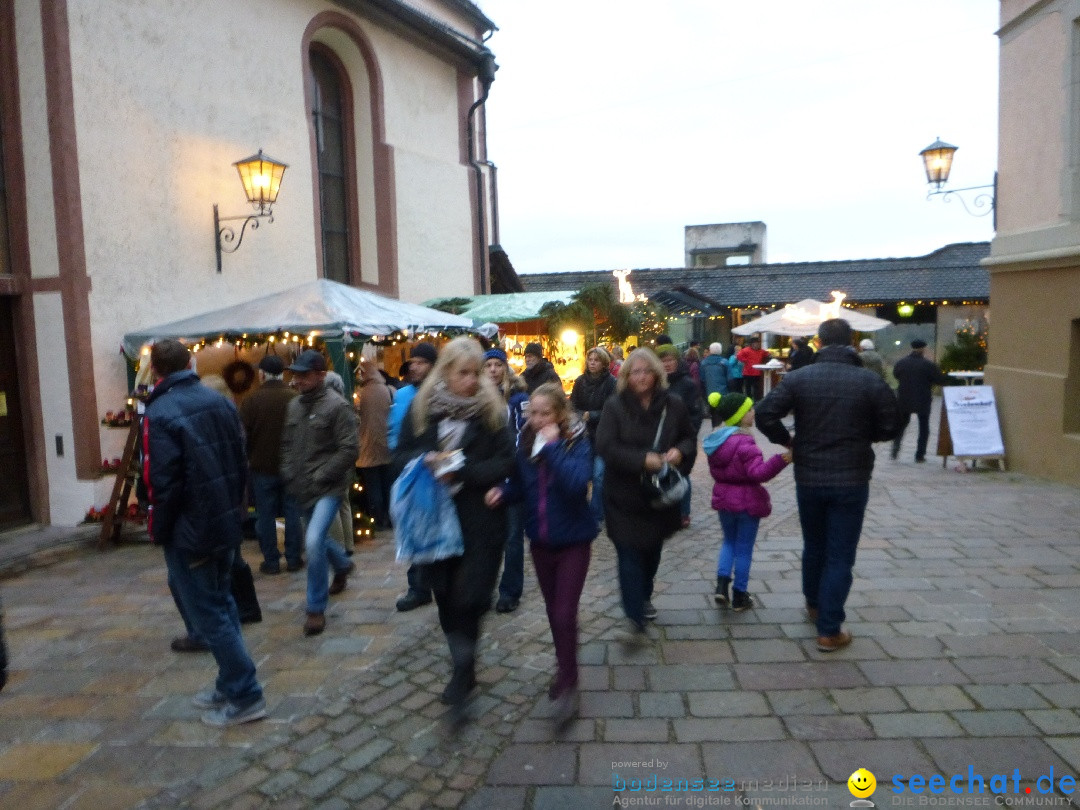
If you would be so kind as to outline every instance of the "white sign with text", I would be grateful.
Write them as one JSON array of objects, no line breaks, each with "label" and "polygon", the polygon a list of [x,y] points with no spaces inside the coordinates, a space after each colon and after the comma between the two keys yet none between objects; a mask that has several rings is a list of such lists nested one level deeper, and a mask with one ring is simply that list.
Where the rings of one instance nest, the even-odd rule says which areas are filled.
[{"label": "white sign with text", "polygon": [[943,388],[944,404],[947,409],[949,428],[953,446],[953,455],[958,457],[973,456],[1004,456],[1005,452],[999,424],[993,387],[984,385],[976,386],[952,386]]}]

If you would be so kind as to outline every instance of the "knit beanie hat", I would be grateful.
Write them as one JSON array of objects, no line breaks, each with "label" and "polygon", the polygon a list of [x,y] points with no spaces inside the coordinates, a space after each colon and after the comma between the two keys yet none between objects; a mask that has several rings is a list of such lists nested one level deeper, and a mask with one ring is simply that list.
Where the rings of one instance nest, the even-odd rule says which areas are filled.
[{"label": "knit beanie hat", "polygon": [[507,356],[506,352],[499,348],[495,347],[485,351],[484,358],[485,362],[490,359],[495,359],[500,360],[503,364],[507,363]]},{"label": "knit beanie hat", "polygon": [[425,342],[421,342],[414,345],[409,352],[409,358],[418,358],[423,359],[434,365],[437,361],[437,349],[433,344]]},{"label": "knit beanie hat", "polygon": [[526,345],[523,354],[527,355],[531,354],[541,358],[543,357],[543,352],[539,343],[531,342]]},{"label": "knit beanie hat", "polygon": [[662,359],[667,356],[674,356],[677,360],[682,358],[679,351],[673,344],[667,343],[669,344],[661,344],[657,346],[655,351],[658,357]]},{"label": "knit beanie hat", "polygon": [[[742,419],[753,407],[753,400],[743,393],[729,393],[720,398],[719,403],[716,407],[718,417],[728,426],[737,426]],[[717,394],[711,394],[710,403],[712,399]]]}]

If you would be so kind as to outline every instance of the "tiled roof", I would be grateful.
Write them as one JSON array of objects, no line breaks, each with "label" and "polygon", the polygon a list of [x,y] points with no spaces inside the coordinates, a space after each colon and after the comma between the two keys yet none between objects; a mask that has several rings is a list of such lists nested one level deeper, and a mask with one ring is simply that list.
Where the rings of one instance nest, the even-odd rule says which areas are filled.
[{"label": "tiled roof", "polygon": [[[991,250],[988,242],[950,244],[922,257],[790,263],[698,268],[636,269],[627,277],[636,293],[648,296],[668,290],[688,291],[721,305],[740,307],[774,305],[807,299],[830,300],[833,289],[847,294],[846,303],[880,303],[919,300],[989,300],[989,274],[979,263]],[[580,289],[584,285],[606,282],[617,288],[618,282],[610,271],[519,274],[527,291]]]}]

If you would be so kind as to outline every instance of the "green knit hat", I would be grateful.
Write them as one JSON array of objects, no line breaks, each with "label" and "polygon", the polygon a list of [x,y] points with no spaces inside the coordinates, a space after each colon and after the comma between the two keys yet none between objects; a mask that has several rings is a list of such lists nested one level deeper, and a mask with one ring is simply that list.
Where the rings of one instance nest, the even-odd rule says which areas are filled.
[{"label": "green knit hat", "polygon": [[661,344],[656,346],[655,353],[662,359],[666,356],[670,355],[675,357],[677,360],[681,359],[681,354],[678,349],[678,348],[671,344]]},{"label": "green knit hat", "polygon": [[721,398],[717,410],[717,415],[728,426],[736,427],[753,405],[752,399],[743,393],[728,393]]}]

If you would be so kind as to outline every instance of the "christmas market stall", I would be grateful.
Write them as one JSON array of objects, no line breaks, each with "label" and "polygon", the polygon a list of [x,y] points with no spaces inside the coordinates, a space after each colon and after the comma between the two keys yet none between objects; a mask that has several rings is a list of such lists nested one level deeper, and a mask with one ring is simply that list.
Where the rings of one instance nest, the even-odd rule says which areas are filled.
[{"label": "christmas market stall", "polygon": [[545,305],[553,303],[571,304],[575,291],[545,291],[469,296],[435,299],[424,302],[429,306],[455,313],[475,324],[495,323],[499,330],[498,343],[507,353],[509,364],[519,375],[524,368],[524,348],[530,343],[538,343],[543,347],[545,356],[553,365],[567,388],[583,370],[586,335],[567,328],[554,339],[549,333],[549,326],[541,311]]},{"label": "christmas market stall", "polygon": [[[378,295],[325,279],[319,279],[283,291],[196,316],[132,332],[124,335],[122,349],[128,361],[130,390],[129,409],[121,426],[131,425],[134,400],[144,395],[152,382],[148,359],[152,344],[167,337],[181,340],[193,350],[195,366],[204,382],[210,383],[216,374],[238,404],[256,387],[257,363],[268,354],[279,355],[287,366],[303,349],[316,348],[328,358],[328,367],[341,375],[346,395],[352,397],[355,373],[362,357],[377,360],[390,375],[396,375],[412,343],[423,339],[439,344],[454,334],[474,331],[471,319]],[[97,514],[105,523],[102,543],[119,539],[119,524],[129,512],[128,497],[137,474],[134,442],[130,438],[123,459],[116,459],[117,482],[110,505]]]}]

